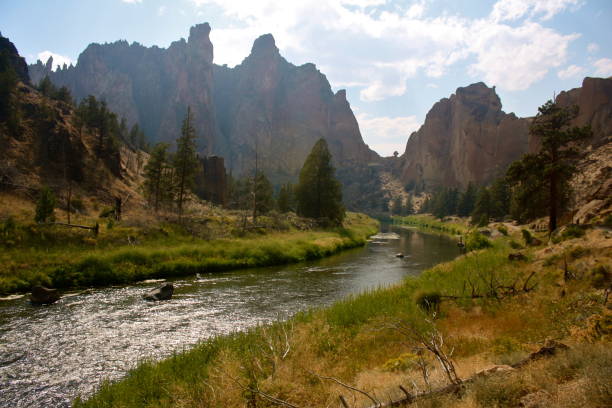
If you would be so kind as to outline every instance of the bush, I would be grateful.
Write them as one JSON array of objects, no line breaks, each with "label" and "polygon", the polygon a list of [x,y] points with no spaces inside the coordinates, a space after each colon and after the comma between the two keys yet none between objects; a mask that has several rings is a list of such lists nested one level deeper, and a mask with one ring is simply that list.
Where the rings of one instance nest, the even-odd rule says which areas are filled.
[{"label": "bush", "polygon": [[440,293],[436,292],[418,292],[415,296],[415,303],[423,310],[429,312],[438,312],[442,300]]},{"label": "bush", "polygon": [[566,239],[577,238],[581,237],[585,235],[585,232],[580,226],[576,225],[568,225],[563,231],[561,235],[562,239]]},{"label": "bush", "polygon": [[41,191],[41,194],[36,206],[35,215],[35,221],[38,223],[44,223],[50,221],[54,221],[54,209],[56,205],[56,199],[53,193],[48,187],[44,187]]},{"label": "bush", "polygon": [[497,227],[498,231],[505,236],[508,236],[508,230],[506,226],[502,225],[501,225]]},{"label": "bush", "polygon": [[533,237],[531,233],[527,230],[526,229],[522,229],[521,232],[526,245],[531,245],[533,241]]},{"label": "bush", "polygon": [[514,376],[512,378],[496,375],[498,376],[482,377],[475,380],[472,387],[476,400],[484,407],[519,407],[520,399],[529,393],[528,387],[522,378]]},{"label": "bush", "polygon": [[511,240],[509,244],[511,248],[516,249],[523,249],[523,246],[519,243],[513,240]]},{"label": "bush", "polygon": [[487,248],[492,246],[492,242],[483,235],[477,231],[473,231],[467,234],[465,247],[467,251],[472,251]]},{"label": "bush", "polygon": [[402,353],[399,357],[386,361],[383,366],[383,370],[393,372],[408,371],[416,367],[418,358],[417,354],[409,353]]},{"label": "bush", "polygon": [[82,212],[80,213],[84,212],[85,208],[84,202],[83,201],[80,197],[76,197],[71,200],[71,208],[73,211]]},{"label": "bush", "polygon": [[605,289],[610,287],[612,283],[612,277],[610,272],[605,265],[598,265],[592,269],[590,273],[590,277],[593,287],[600,289]]},{"label": "bush", "polygon": [[103,208],[99,215],[99,218],[107,218],[114,217],[115,213],[115,212],[114,208],[110,207],[107,207]]}]

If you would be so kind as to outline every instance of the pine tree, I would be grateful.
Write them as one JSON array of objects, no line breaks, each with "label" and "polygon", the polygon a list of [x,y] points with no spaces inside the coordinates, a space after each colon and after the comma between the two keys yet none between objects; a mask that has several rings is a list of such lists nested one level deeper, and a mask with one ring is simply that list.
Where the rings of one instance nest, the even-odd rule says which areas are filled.
[{"label": "pine tree", "polygon": [[556,229],[559,215],[567,205],[570,191],[569,180],[576,170],[573,161],[577,156],[577,150],[572,147],[572,143],[591,136],[591,131],[588,126],[582,127],[571,126],[571,122],[578,114],[578,106],[564,108],[550,100],[538,109],[538,113],[530,126],[530,134],[540,141],[541,146],[539,152],[525,155],[522,159],[512,164],[507,173],[508,180],[513,184],[516,197],[514,204],[518,207],[518,212],[531,212],[524,207],[541,207],[549,214],[549,229],[551,233]]},{"label": "pine tree", "polygon": [[254,220],[260,215],[268,213],[274,208],[273,189],[272,185],[263,172],[258,171],[253,180],[251,178],[251,192],[254,196],[253,204],[256,206],[253,208]]},{"label": "pine tree", "polygon": [[286,184],[282,185],[279,191],[277,198],[277,204],[278,208],[281,213],[285,213],[295,211],[295,200],[294,187],[290,182]]},{"label": "pine tree", "polygon": [[477,190],[473,183],[470,182],[467,187],[466,190],[460,197],[457,208],[457,214],[462,217],[470,216],[473,211],[476,200]]},{"label": "pine tree", "polygon": [[472,224],[482,226],[486,225],[491,215],[492,204],[491,195],[487,188],[481,188],[477,196],[476,203],[473,211],[471,220]]},{"label": "pine tree", "polygon": [[342,202],[342,197],[341,186],[334,174],[335,170],[331,162],[332,157],[329,151],[326,141],[321,137],[314,146],[304,164],[300,173],[299,183],[296,189],[296,195],[298,203],[297,209],[298,213],[303,216],[317,219],[324,224],[335,225],[340,225],[345,216],[345,212]]},{"label": "pine tree", "polygon": [[197,167],[196,141],[195,130],[192,124],[192,118],[190,106],[188,107],[187,113],[182,125],[181,136],[177,141],[177,150],[174,159],[174,167],[176,172],[177,182],[177,203],[179,218],[182,214],[183,206],[188,190],[192,188]]},{"label": "pine tree", "polygon": [[159,207],[162,203],[171,189],[168,178],[169,165],[168,152],[168,145],[163,143],[156,144],[144,169],[145,173],[144,190],[145,196],[151,205],[153,205],[155,212],[159,211]]},{"label": "pine tree", "polygon": [[47,187],[43,187],[38,201],[37,202],[35,213],[35,221],[38,223],[44,223],[50,221],[54,221],[54,211],[56,204],[56,200],[55,196],[51,190]]}]

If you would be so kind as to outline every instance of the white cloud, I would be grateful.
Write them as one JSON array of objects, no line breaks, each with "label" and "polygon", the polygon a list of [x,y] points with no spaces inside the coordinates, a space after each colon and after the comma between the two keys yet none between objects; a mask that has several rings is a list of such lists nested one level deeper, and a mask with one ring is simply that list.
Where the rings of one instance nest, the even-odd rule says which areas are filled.
[{"label": "white cloud", "polygon": [[365,142],[373,149],[383,156],[391,156],[395,150],[401,154],[404,152],[406,141],[412,132],[416,131],[421,125],[415,116],[399,117],[375,117],[361,113],[356,116]]},{"label": "white cloud", "polygon": [[544,20],[548,20],[560,12],[571,6],[581,6],[581,0],[499,0],[493,7],[491,14],[491,18],[496,22],[517,20],[523,17],[530,17],[528,18],[538,17]]},{"label": "white cloud", "polygon": [[603,58],[594,62],[594,67],[596,68],[595,75],[603,77],[607,77],[612,76],[612,59],[607,58]]},{"label": "white cloud", "polygon": [[158,16],[162,16],[166,13],[167,7],[162,5],[158,8],[157,13]]},{"label": "white cloud", "polygon": [[564,80],[572,78],[583,73],[584,72],[584,68],[579,66],[574,65],[570,65],[565,69],[558,71],[557,75],[560,79]]},{"label": "white cloud", "polygon": [[517,27],[481,21],[475,25],[472,32],[471,51],[477,55],[477,61],[469,66],[469,70],[472,76],[483,78],[491,85],[497,85],[504,89],[511,91],[525,90],[545,76],[551,68],[557,67],[564,63],[567,57],[567,49],[570,42],[579,37],[579,34],[562,35],[551,29],[543,27],[537,23],[529,22]]},{"label": "white cloud", "polygon": [[249,52],[254,39],[265,33],[272,33],[284,56],[297,63],[312,62],[325,67],[325,73],[334,87],[350,84],[361,88],[359,94],[362,101],[377,101],[404,94],[407,90],[406,81],[421,76],[440,79],[452,67],[463,61],[469,61],[469,74],[508,91],[525,89],[543,78],[549,71],[566,64],[568,44],[579,36],[575,34],[563,35],[534,21],[530,17],[548,19],[571,6],[580,6],[580,0],[499,0],[487,18],[471,19],[446,14],[436,17],[424,16],[427,0],[415,0],[403,6],[379,8],[386,0],[296,0],[285,2],[270,0],[189,0],[197,7],[205,5],[218,8],[231,23],[223,27],[213,27],[210,38],[215,46],[215,62],[232,66],[240,63]]},{"label": "white cloud", "polygon": [[48,50],[46,50],[37,54],[37,58],[45,64],[51,56],[53,59],[53,65],[52,69],[55,70],[59,67],[61,67],[65,64],[69,66],[69,65],[74,64],[75,61],[66,56],[63,56],[59,54],[54,53]]},{"label": "white cloud", "polygon": [[141,3],[142,3],[142,0],[121,0],[122,2],[130,4]]},{"label": "white cloud", "polygon": [[598,44],[596,43],[589,43],[587,47],[587,51],[590,53],[596,53],[600,48]]}]

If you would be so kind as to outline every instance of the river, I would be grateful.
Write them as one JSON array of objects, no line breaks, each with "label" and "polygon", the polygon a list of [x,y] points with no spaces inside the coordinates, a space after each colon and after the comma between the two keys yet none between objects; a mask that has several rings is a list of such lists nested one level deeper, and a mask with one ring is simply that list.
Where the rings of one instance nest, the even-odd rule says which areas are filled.
[{"label": "river", "polygon": [[[159,359],[192,346],[201,339],[248,328],[260,323],[286,318],[301,310],[328,305],[350,294],[356,294],[367,289],[396,283],[438,263],[450,260],[459,254],[453,241],[444,236],[403,229],[393,229],[397,239],[375,238],[364,247],[348,251],[322,260],[288,266],[253,269],[203,275],[173,280],[175,291],[172,300],[154,303],[143,301],[141,295],[161,283],[157,282],[143,282],[127,286],[95,289],[67,294],[56,304],[43,307],[31,306],[26,296],[0,299],[0,407],[68,407],[77,395],[90,395],[104,378],[119,379],[142,360],[149,358]],[[405,253],[405,258],[394,257],[397,252]]]}]

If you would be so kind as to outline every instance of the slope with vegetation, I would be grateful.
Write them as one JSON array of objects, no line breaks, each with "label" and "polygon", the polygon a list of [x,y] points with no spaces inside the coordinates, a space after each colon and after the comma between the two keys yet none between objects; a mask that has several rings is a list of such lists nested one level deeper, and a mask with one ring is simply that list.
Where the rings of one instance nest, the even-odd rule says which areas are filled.
[{"label": "slope with vegetation", "polygon": [[[519,228],[505,225],[508,236],[500,233],[487,248],[470,252],[451,262],[439,265],[394,287],[375,290],[341,301],[328,308],[303,312],[288,321],[204,341],[192,350],[159,362],[145,362],[117,383],[105,383],[90,400],[75,402],[76,407],[125,407],[288,406],[303,407],[339,405],[341,396],[352,407],[376,406],[375,402],[406,399],[404,391],[418,398],[418,406],[511,407],[530,401],[558,406],[602,407],[610,397],[609,370],[612,359],[609,344],[612,328],[608,297],[611,283],[612,241],[609,231],[596,227],[584,230],[580,238],[571,233],[558,236],[555,243],[543,245],[544,237],[532,231],[529,235],[539,238],[540,246],[527,245]],[[552,357],[526,359],[530,353],[555,344],[551,340],[564,343],[569,349],[551,347]],[[521,246],[521,257],[512,257],[517,246]]]}]

